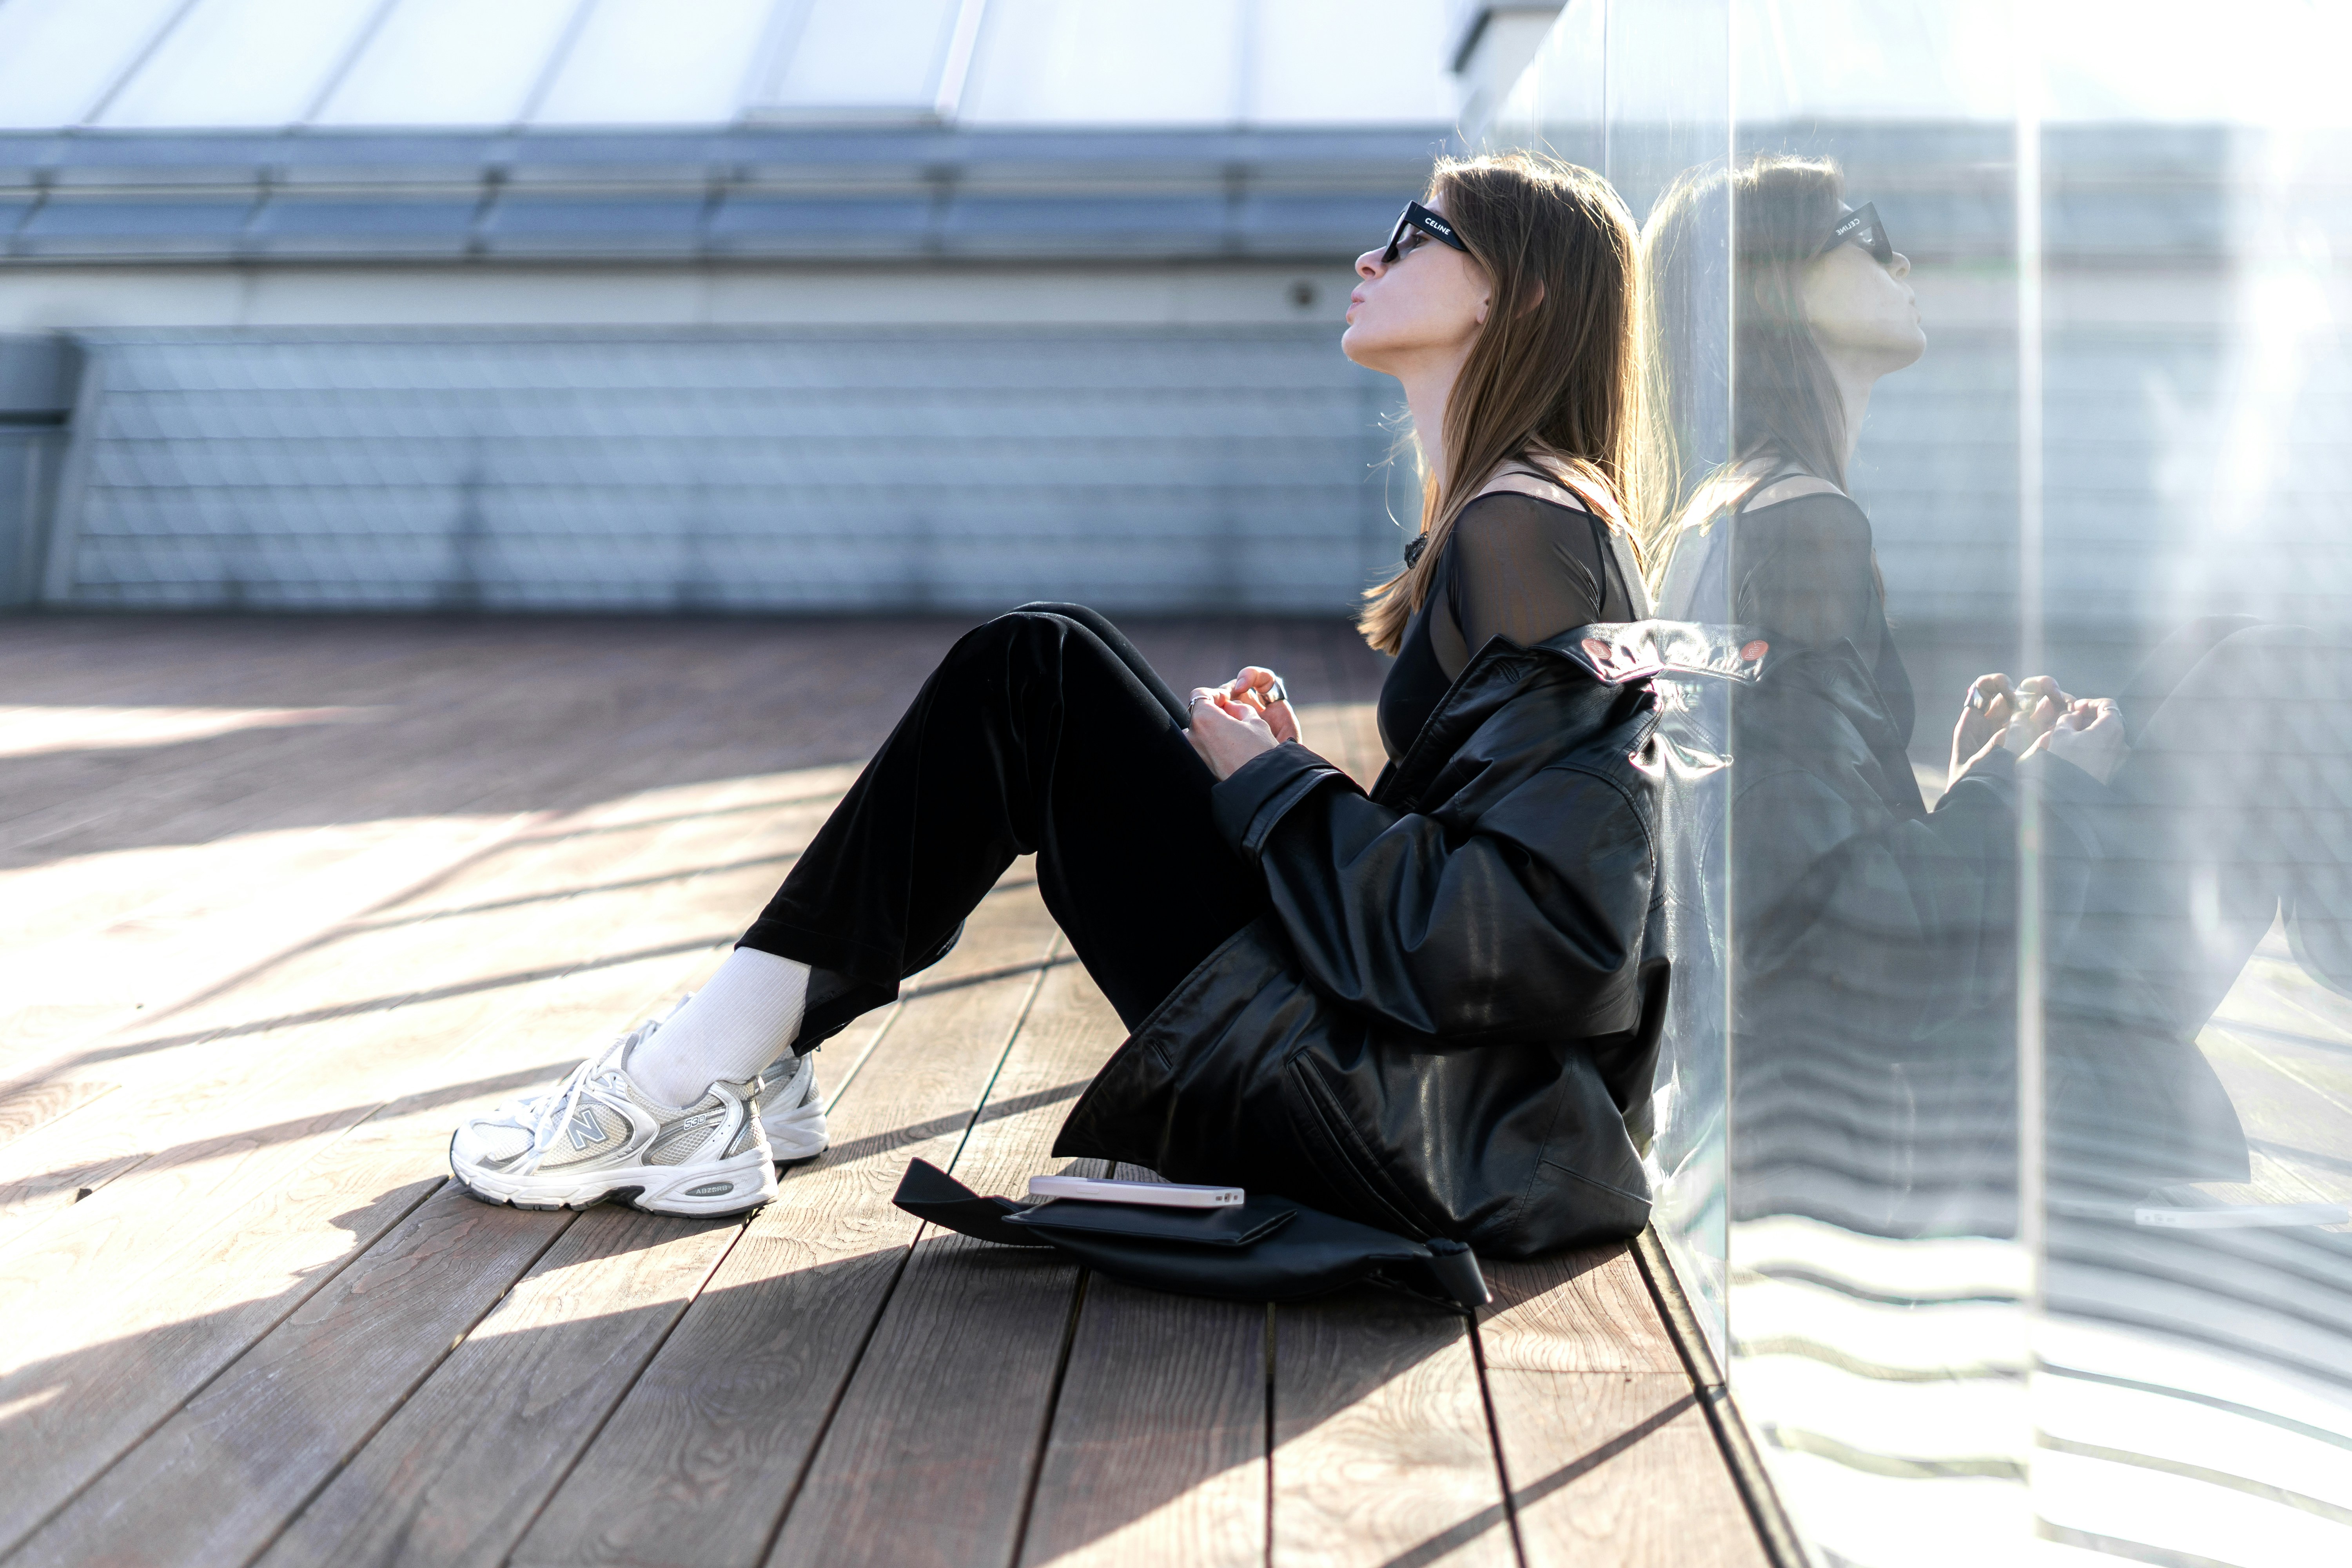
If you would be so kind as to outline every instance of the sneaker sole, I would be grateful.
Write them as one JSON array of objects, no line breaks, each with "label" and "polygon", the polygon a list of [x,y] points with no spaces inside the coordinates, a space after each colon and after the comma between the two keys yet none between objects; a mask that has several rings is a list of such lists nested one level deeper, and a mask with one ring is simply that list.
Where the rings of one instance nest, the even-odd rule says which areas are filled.
[{"label": "sneaker sole", "polygon": [[772,1158],[779,1163],[810,1159],[829,1149],[829,1138],[822,1103],[814,1099],[791,1112],[762,1114],[761,1125],[772,1148]]},{"label": "sneaker sole", "polygon": [[714,1217],[744,1213],[774,1200],[778,1188],[772,1164],[756,1149],[715,1164],[690,1168],[638,1165],[606,1168],[578,1174],[510,1176],[466,1167],[451,1155],[451,1173],[470,1195],[491,1204],[532,1210],[583,1209],[612,1199],[623,1199],[644,1212],[687,1217]]}]

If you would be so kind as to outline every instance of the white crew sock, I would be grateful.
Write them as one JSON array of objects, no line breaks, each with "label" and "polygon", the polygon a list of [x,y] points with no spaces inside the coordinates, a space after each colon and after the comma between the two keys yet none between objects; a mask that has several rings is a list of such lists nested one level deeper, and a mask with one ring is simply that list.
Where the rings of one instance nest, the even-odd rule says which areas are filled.
[{"label": "white crew sock", "polygon": [[810,966],[753,949],[734,949],[708,983],[631,1055],[625,1068],[646,1093],[663,1103],[685,1108],[699,1100],[714,1081],[744,1081],[761,1072],[789,1048],[801,1029]]}]

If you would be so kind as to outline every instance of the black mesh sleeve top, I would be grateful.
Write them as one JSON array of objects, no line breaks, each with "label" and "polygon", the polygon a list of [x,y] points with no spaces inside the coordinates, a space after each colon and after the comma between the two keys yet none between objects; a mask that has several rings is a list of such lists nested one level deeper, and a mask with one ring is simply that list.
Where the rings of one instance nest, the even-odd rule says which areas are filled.
[{"label": "black mesh sleeve top", "polygon": [[1472,500],[1460,513],[1433,573],[1428,597],[1407,626],[1399,652],[1381,689],[1376,714],[1384,749],[1391,759],[1402,756],[1475,653],[1497,636],[1525,647],[1585,624],[1640,620],[1648,615],[1646,597],[1630,555],[1601,520],[1585,510],[1513,491],[1494,491]]}]

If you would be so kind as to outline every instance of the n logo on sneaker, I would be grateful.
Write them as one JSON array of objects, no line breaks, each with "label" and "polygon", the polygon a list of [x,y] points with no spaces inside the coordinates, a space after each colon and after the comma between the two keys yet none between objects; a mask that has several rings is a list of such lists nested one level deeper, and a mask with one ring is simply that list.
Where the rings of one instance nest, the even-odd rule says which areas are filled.
[{"label": "n logo on sneaker", "polygon": [[582,1106],[569,1130],[569,1140],[575,1150],[583,1151],[607,1141],[608,1135],[594,1107]]}]

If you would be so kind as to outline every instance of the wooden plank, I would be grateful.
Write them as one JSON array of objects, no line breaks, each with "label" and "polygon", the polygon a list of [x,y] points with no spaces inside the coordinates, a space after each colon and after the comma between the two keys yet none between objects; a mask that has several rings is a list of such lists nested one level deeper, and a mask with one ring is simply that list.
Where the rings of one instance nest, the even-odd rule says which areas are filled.
[{"label": "wooden plank", "polygon": [[1311,1302],[1276,1308],[1273,1384],[1272,1563],[1276,1568],[1384,1564],[1512,1564],[1517,1558],[1465,1319],[1405,1297],[1362,1288]]},{"label": "wooden plank", "polygon": [[1767,1561],[1692,1384],[1629,1247],[1620,1245],[1540,1260],[1487,1266],[1496,1300],[1482,1312],[1478,1333],[1487,1394],[1527,1563],[1630,1568],[1635,1565],[1762,1565]]},{"label": "wooden plank", "polygon": [[[436,1088],[389,1107],[359,1132],[335,1142],[295,1178],[231,1212],[230,1223],[204,1230],[201,1244],[177,1249],[165,1289],[142,1292],[126,1284],[122,1305],[104,1310],[105,1277],[78,1281],[94,1324],[84,1335],[47,1316],[27,1323],[28,1336],[57,1348],[15,1365],[0,1386],[0,1397],[24,1402],[21,1415],[0,1426],[0,1458],[12,1480],[0,1500],[0,1539],[12,1542],[161,1424],[226,1366],[233,1384],[242,1358],[441,1184],[449,1121],[468,1103]],[[205,1483],[179,1528],[198,1529],[209,1514],[238,1510],[245,1469],[182,1479]],[[549,998],[566,1011],[585,1002],[609,1016],[615,997],[590,994]],[[492,1080],[470,1102],[486,1108],[521,1085]],[[300,1436],[246,1434],[241,1440],[257,1453]],[[648,975],[609,976],[611,991],[644,990]],[[153,1468],[135,1452],[114,1473],[148,1476]],[[541,1051],[526,1030],[508,1048],[517,1058]],[[333,1458],[288,1456],[289,1471]],[[371,1426],[389,1404],[352,1414]],[[430,1347],[436,1357],[448,1347],[446,1336]],[[386,1396],[394,1402],[415,1378]]]},{"label": "wooden plank", "polygon": [[0,1143],[7,1143],[60,1120],[111,1092],[116,1086],[106,1082],[67,1081],[55,1083],[36,1083],[0,1096]]},{"label": "wooden plank", "polygon": [[253,970],[343,921],[394,899],[436,872],[466,864],[539,818],[537,813],[268,830],[196,845],[148,846],[70,858],[0,874],[0,994],[6,996],[6,1031],[0,1037],[0,1072],[19,1078],[77,1055],[114,1031],[142,1027],[232,976]]},{"label": "wooden plank", "polygon": [[269,1565],[332,1564],[339,1568],[412,1563],[443,1568],[499,1563],[661,1342],[740,1231],[740,1221],[675,1220],[606,1205],[581,1215],[527,1275],[288,1528],[260,1562]]},{"label": "wooden plank", "polygon": [[232,1563],[247,1562],[269,1544],[287,1521],[534,1263],[575,1216],[492,1207],[446,1183],[383,1241],[352,1264],[24,1545],[10,1562],[23,1565],[154,1563]]},{"label": "wooden plank", "polygon": [[1490,1367],[1486,1374],[1527,1563],[1533,1568],[1763,1568],[1769,1563],[1687,1376],[1678,1373],[1570,1373]]},{"label": "wooden plank", "polygon": [[888,1201],[909,1158],[950,1163],[1038,988],[1042,969],[961,986],[953,981],[1047,959],[1058,937],[1032,883],[992,893],[947,961],[922,977],[928,990],[901,1005],[898,1018],[828,1116],[833,1151],[788,1173],[778,1202],[760,1215],[514,1555],[519,1563],[751,1563],[763,1552],[890,1292],[919,1226]]},{"label": "wooden plank", "polygon": [[[1025,1501],[1052,1408],[1080,1270],[1048,1251],[1000,1247],[929,1230],[919,1240],[770,1554],[772,1564],[865,1561],[961,1568],[1013,1563]],[[1089,977],[1074,966],[1050,972],[953,1169],[961,1180],[982,1193],[1022,1192],[1028,1174],[1051,1167],[1050,1144],[1071,1101],[1123,1035]]]},{"label": "wooden plank", "polygon": [[1020,1561],[1035,1568],[1123,1568],[1135,1563],[1180,1563],[1212,1568],[1260,1568],[1267,1555],[1266,1387],[1269,1312],[1265,1307],[1139,1290],[1097,1276],[1088,1279],[1037,1485]]},{"label": "wooden plank", "polygon": [[[470,1062],[537,1066],[459,1088],[494,1099],[547,1075],[545,1038],[516,1013],[537,1000],[543,1016],[577,1027],[582,1005],[607,1030],[667,974],[679,978],[698,956],[686,952],[645,967],[602,970],[565,986],[557,977],[499,998],[467,997],[380,1016],[367,1031],[346,1029],[316,1061],[302,1060],[283,1086],[253,1097],[243,1115],[292,1114],[265,1128],[206,1131],[90,1202],[106,1223],[74,1226],[7,1260],[0,1283],[17,1289],[0,1400],[37,1399],[36,1417],[0,1426],[0,1457],[13,1480],[0,1505],[0,1541],[13,1541],[276,1323],[439,1180],[446,1135],[449,1071]],[[431,1084],[411,1094],[414,1120],[378,1137],[343,1137],[373,1114],[394,1082]],[[617,906],[595,912],[604,922],[690,912],[697,894],[683,889],[632,910]],[[408,1052],[454,1009],[457,1044],[420,1063]],[[577,920],[554,925],[551,912],[517,929],[517,938],[593,935]],[[467,1037],[495,1016],[523,1026],[483,1042]],[[387,1214],[377,1204],[406,1182],[405,1204]],[[220,1192],[259,1195],[240,1205],[210,1201]],[[323,1110],[311,1099],[285,1100],[294,1090],[331,1094]],[[728,830],[734,838],[760,828],[746,822]],[[470,933],[457,921],[449,935],[461,943]],[[174,1347],[167,1357],[149,1353],[157,1342]],[[220,1119],[241,1110],[229,1097]]]},{"label": "wooden plank", "polygon": [[[30,1137],[0,1151],[0,1184],[110,1165],[141,1147],[155,1152],[121,1195],[101,1189],[95,1203],[60,1211],[32,1242],[47,1256],[70,1252],[73,1270],[120,1289],[129,1277],[95,1260],[80,1232],[106,1226],[127,1233],[106,1245],[130,1267],[159,1268],[164,1261],[142,1227],[188,1241],[190,1222],[220,1223],[212,1194],[254,1190],[302,1154],[305,1137],[332,1136],[404,1088],[392,1086],[415,1070],[420,1038],[458,1042],[520,1003],[534,974],[551,980],[631,931],[657,931],[662,915],[698,895],[680,888],[653,898],[573,900],[532,910],[527,916],[436,921],[311,945],[277,971],[166,1022],[160,1046],[133,1041],[112,1067],[132,1090],[56,1129],[58,1138]],[[757,819],[729,819],[716,830],[691,824],[647,832],[635,841],[560,843],[492,870],[483,888],[528,889],[597,866],[648,865],[711,844],[734,847],[764,831]],[[0,1310],[30,1289],[51,1300],[50,1267],[26,1256],[24,1236],[0,1245]],[[268,1134],[226,1164],[212,1140],[247,1140],[257,1126]],[[381,988],[382,1004],[350,1012],[353,984]],[[174,1114],[160,1123],[148,1110],[157,1101],[172,1104]],[[145,1188],[166,1184],[176,1212]],[[251,1022],[254,1012],[288,1021],[266,1027]],[[211,1042],[231,1030],[226,1049]],[[155,1151],[159,1131],[173,1141]]]},{"label": "wooden plank", "polygon": [[1621,1244],[1531,1261],[1481,1261],[1494,1300],[1480,1314],[1480,1343],[1487,1364],[1563,1372],[1684,1372],[1684,1364],[1628,1245]]}]

